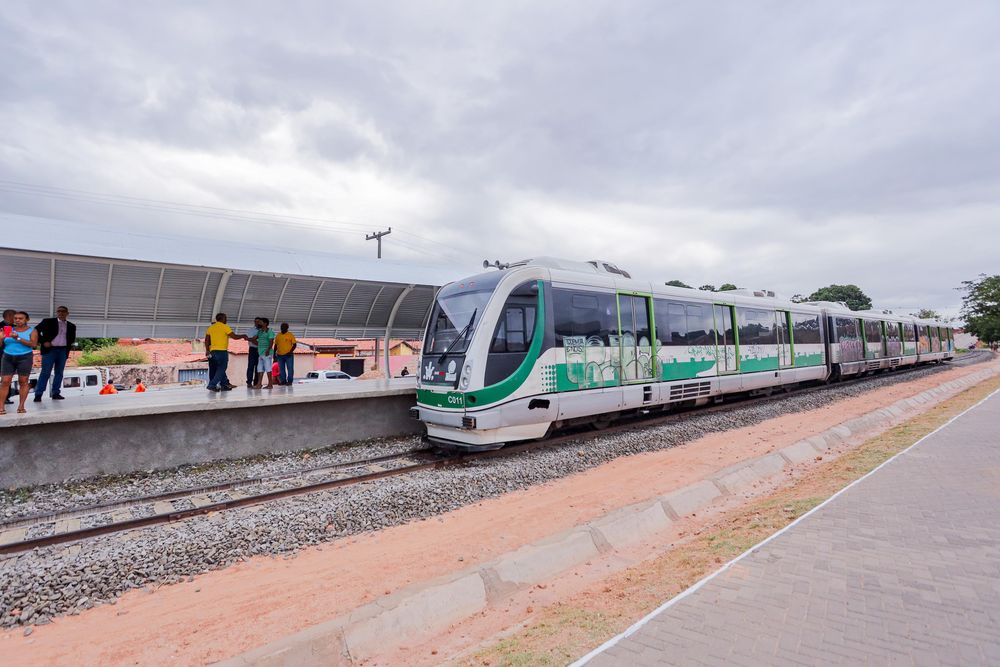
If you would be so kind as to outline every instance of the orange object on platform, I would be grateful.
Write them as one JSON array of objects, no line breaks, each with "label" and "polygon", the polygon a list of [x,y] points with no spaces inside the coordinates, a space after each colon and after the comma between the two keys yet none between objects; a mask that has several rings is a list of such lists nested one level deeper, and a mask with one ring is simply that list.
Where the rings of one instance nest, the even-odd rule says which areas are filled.
[{"label": "orange object on platform", "polygon": [[116,388],[110,383],[109,383],[99,391],[99,395],[104,395],[117,394],[118,392]]}]

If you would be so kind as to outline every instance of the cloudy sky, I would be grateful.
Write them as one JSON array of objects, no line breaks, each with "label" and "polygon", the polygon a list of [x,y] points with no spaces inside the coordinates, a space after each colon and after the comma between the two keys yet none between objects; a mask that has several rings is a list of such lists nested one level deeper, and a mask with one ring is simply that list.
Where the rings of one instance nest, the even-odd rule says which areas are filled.
[{"label": "cloudy sky", "polygon": [[767,287],[789,295],[832,283],[857,282],[880,306],[906,312],[923,306],[954,314],[960,281],[1000,269],[1000,6],[997,2],[621,2],[454,2],[116,3],[112,2],[4,2],[0,15],[0,211],[167,232],[213,242],[242,241],[374,257],[364,233],[391,226],[384,256],[473,269],[486,257],[507,260],[542,254],[582,259],[602,257],[651,280]]}]

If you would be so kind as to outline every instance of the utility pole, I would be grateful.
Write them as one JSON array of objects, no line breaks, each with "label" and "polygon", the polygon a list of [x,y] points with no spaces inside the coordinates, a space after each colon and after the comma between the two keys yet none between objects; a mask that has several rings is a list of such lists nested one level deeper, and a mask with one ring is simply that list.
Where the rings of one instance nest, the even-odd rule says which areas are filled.
[{"label": "utility pole", "polygon": [[366,235],[366,240],[377,240],[378,247],[377,254],[378,259],[381,259],[381,249],[382,237],[391,234],[391,227],[389,227],[387,231],[381,232],[375,232],[370,235]]}]

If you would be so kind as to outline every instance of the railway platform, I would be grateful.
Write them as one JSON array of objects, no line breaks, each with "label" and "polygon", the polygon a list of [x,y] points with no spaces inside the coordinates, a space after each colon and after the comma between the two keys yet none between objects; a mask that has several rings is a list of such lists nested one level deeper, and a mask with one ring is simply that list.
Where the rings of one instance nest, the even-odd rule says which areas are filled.
[{"label": "railway platform", "polygon": [[593,667],[680,664],[801,665],[832,664],[999,664],[1000,656],[1000,524],[995,520],[1000,508],[1000,435],[995,427],[1000,419],[1000,393],[996,393],[781,531],[673,599],[575,664]]},{"label": "railway platform", "polygon": [[85,396],[27,404],[28,414],[8,414],[0,417],[0,486],[11,488],[112,473],[125,473],[291,450],[314,448],[361,439],[417,433],[419,426],[407,414],[415,399],[415,379],[406,378],[387,380],[328,381],[257,390],[240,387],[228,392],[212,393],[201,387],[182,387],[137,393],[125,392],[109,396]]}]

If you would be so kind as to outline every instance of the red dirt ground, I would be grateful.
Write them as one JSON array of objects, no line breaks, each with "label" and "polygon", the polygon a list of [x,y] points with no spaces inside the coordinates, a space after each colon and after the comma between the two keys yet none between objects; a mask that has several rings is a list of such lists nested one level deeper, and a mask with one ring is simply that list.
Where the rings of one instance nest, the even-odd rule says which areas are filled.
[{"label": "red dirt ground", "polygon": [[[22,628],[0,633],[2,664],[101,665],[149,664],[200,665],[230,657],[335,617],[414,582],[431,579],[490,560],[506,552],[606,514],[615,509],[668,493],[742,460],[755,457],[937,385],[985,368],[985,363],[891,386],[809,412],[782,416],[745,429],[713,434],[665,451],[618,459],[603,466],[523,491],[494,498],[430,519],[302,550],[295,558],[260,558],[196,577],[193,582],[162,587],[151,593],[133,590],[115,604],[96,607],[78,616],[59,618],[24,638]],[[510,611],[497,610],[497,621],[511,622]],[[472,646],[485,637],[466,636],[462,643]],[[473,624],[487,629],[491,624]]]}]

